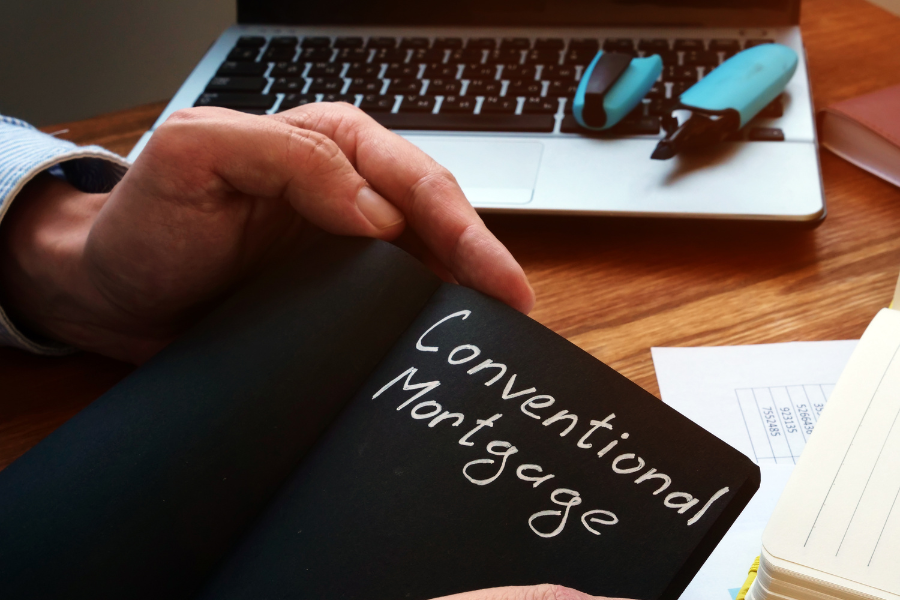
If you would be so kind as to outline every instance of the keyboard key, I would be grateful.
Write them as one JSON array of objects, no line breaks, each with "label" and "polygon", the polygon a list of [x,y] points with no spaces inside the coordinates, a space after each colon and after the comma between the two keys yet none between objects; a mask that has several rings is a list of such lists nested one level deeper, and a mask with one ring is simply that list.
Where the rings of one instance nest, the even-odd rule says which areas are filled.
[{"label": "keyboard key", "polygon": [[677,81],[672,84],[671,93],[671,98],[678,98],[691,87],[694,85],[694,81]]},{"label": "keyboard key", "polygon": [[523,113],[534,113],[555,114],[558,110],[559,102],[557,98],[546,98],[538,96],[526,97],[523,107]]},{"label": "keyboard key", "polygon": [[278,62],[273,67],[271,74],[274,77],[298,77],[302,75],[306,67],[305,63],[283,62]]},{"label": "keyboard key", "polygon": [[271,39],[270,43],[270,47],[284,47],[288,48],[295,49],[298,43],[298,38],[294,36],[276,36]]},{"label": "keyboard key", "polygon": [[193,106],[211,106],[237,109],[242,108],[266,110],[272,107],[276,100],[276,96],[271,94],[229,93],[202,93]]},{"label": "keyboard key", "polygon": [[696,82],[698,77],[696,67],[686,67],[670,66],[672,65],[664,67],[662,75],[664,81],[687,81]]},{"label": "keyboard key", "polygon": [[363,38],[359,37],[337,37],[333,43],[333,47],[338,48],[351,48],[358,49],[363,48],[364,44]]},{"label": "keyboard key", "polygon": [[268,83],[265,77],[239,77],[217,76],[212,78],[206,88],[206,92],[261,92]]},{"label": "keyboard key", "polygon": [[414,63],[442,63],[445,58],[445,49],[415,49],[413,52],[409,62]]},{"label": "keyboard key", "polygon": [[347,77],[355,78],[359,77],[368,78],[378,78],[382,68],[380,64],[357,62],[350,64],[346,73]]},{"label": "keyboard key", "polygon": [[481,108],[481,113],[492,113],[511,114],[515,113],[518,103],[516,98],[493,96],[489,96],[484,98]]},{"label": "keyboard key", "polygon": [[706,66],[708,65],[717,66],[719,63],[718,53],[711,51],[684,51],[682,64],[686,66]]},{"label": "keyboard key", "polygon": [[669,52],[671,49],[669,41],[666,39],[657,38],[655,39],[640,39],[638,45],[638,50],[645,52],[647,55],[654,54],[658,54],[664,52]]},{"label": "keyboard key", "polygon": [[476,98],[469,96],[465,96],[461,97],[457,96],[448,96],[443,99],[440,109],[441,114],[446,113],[473,113],[476,105]]},{"label": "keyboard key", "polygon": [[540,96],[542,92],[543,88],[542,82],[533,80],[514,80],[509,82],[506,93],[506,97],[515,96]]},{"label": "keyboard key", "polygon": [[273,83],[270,89],[270,93],[301,93],[306,85],[306,80],[299,78],[277,78]]},{"label": "keyboard key", "polygon": [[413,79],[417,77],[420,69],[419,64],[397,63],[391,63],[388,66],[383,77],[393,79],[400,78]]},{"label": "keyboard key", "polygon": [[389,85],[388,93],[402,95],[412,95],[419,94],[423,85],[423,81],[416,79],[402,79],[392,79]]},{"label": "keyboard key", "polygon": [[389,112],[392,110],[395,103],[395,98],[392,96],[369,94],[363,97],[359,107],[366,112]]},{"label": "keyboard key", "polygon": [[588,130],[581,127],[577,122],[574,115],[569,114],[564,117],[561,123],[560,131],[563,133],[576,133],[584,135],[614,136],[618,135],[622,136],[627,135],[658,135],[660,130],[660,121],[658,117],[653,116],[634,119],[627,118],[609,130],[599,131]]},{"label": "keyboard key", "polygon": [[502,38],[500,45],[500,50],[525,50],[530,49],[531,43],[529,38]]},{"label": "keyboard key", "polygon": [[740,44],[738,40],[734,39],[715,39],[710,41],[709,46],[709,50],[714,51],[733,52],[737,53],[740,49]]},{"label": "keyboard key", "polygon": [[627,118],[612,128],[611,129],[612,133],[618,135],[658,135],[660,132],[660,119],[655,116],[643,116],[636,119]]},{"label": "keyboard key", "polygon": [[397,44],[396,38],[390,37],[373,37],[368,40],[366,47],[372,49],[392,49],[396,48]]},{"label": "keyboard key", "polygon": [[340,76],[344,66],[340,63],[324,62],[317,62],[311,64],[306,76],[311,77],[336,77]]},{"label": "keyboard key", "polygon": [[461,50],[455,50],[451,52],[448,61],[450,63],[482,63],[484,52],[480,49],[463,49]]},{"label": "keyboard key", "polygon": [[262,47],[266,44],[266,38],[262,36],[240,36],[236,43],[236,47],[245,48],[254,48],[258,49]]},{"label": "keyboard key", "polygon": [[284,46],[270,46],[264,53],[262,59],[264,61],[272,62],[283,61],[289,61],[293,59],[296,53],[296,49],[294,47]]},{"label": "keyboard key", "polygon": [[497,67],[493,65],[469,64],[464,67],[461,78],[473,80],[478,79],[496,79],[497,73]]},{"label": "keyboard key", "polygon": [[534,48],[536,50],[543,50],[560,51],[564,49],[565,45],[565,41],[560,38],[539,38],[535,41]]},{"label": "keyboard key", "polygon": [[416,49],[421,48],[428,48],[430,45],[428,38],[420,37],[409,37],[405,38],[401,38],[400,45],[400,49],[407,49],[412,48]]},{"label": "keyboard key", "polygon": [[333,60],[340,62],[365,62],[368,60],[370,52],[368,49],[360,48],[343,48],[338,51],[336,58]]},{"label": "keyboard key", "polygon": [[333,54],[333,50],[329,48],[304,48],[301,52],[297,62],[313,62],[330,61]]},{"label": "keyboard key", "polygon": [[550,97],[567,97],[574,96],[577,90],[579,84],[577,82],[563,81],[551,81],[547,94]]},{"label": "keyboard key", "polygon": [[560,81],[574,81],[576,76],[576,70],[574,66],[568,65],[548,65],[543,67],[540,76],[541,80]]},{"label": "keyboard key", "polygon": [[652,116],[670,115],[672,110],[669,110],[669,101],[664,98],[655,98],[650,100],[646,107],[647,115]]},{"label": "keyboard key", "polygon": [[517,49],[501,49],[492,51],[488,54],[485,62],[489,64],[519,64],[521,61],[522,51]]},{"label": "keyboard key", "polygon": [[745,49],[760,45],[766,44],[770,44],[775,43],[773,39],[750,39],[745,42]]},{"label": "keyboard key", "polygon": [[780,95],[765,107],[757,114],[757,118],[778,118],[784,115],[784,109],[781,97]]},{"label": "keyboard key", "polygon": [[279,107],[278,112],[316,102],[316,96],[313,94],[302,94],[293,93],[285,95]]},{"label": "keyboard key", "polygon": [[262,76],[266,71],[268,67],[267,63],[253,62],[245,62],[225,61],[219,68],[216,74],[220,76]]},{"label": "keyboard key", "polygon": [[597,50],[586,50],[579,49],[575,50],[571,50],[567,52],[564,58],[564,63],[570,65],[578,65],[587,66],[593,59],[596,56]]},{"label": "keyboard key", "polygon": [[301,44],[302,48],[314,48],[318,49],[329,48],[331,47],[331,37],[319,36],[317,37],[305,37]]},{"label": "keyboard key", "polygon": [[676,39],[674,45],[674,50],[678,51],[697,50],[705,50],[703,39]]},{"label": "keyboard key", "polygon": [[377,50],[372,60],[373,63],[401,63],[406,61],[408,51],[405,49],[394,49],[386,48]]},{"label": "keyboard key", "polygon": [[433,48],[446,49],[461,49],[463,46],[463,42],[462,38],[452,37],[439,37],[434,40]]},{"label": "keyboard key", "polygon": [[660,52],[652,53],[659,56],[663,62],[664,66],[677,66],[679,63],[678,56],[678,52],[672,51],[667,51],[665,52]]},{"label": "keyboard key", "polygon": [[665,94],[666,92],[665,87],[662,83],[658,82],[653,84],[653,85],[646,95],[645,97],[649,99],[665,98]]},{"label": "keyboard key", "polygon": [[453,64],[433,63],[426,66],[423,77],[431,79],[455,79],[458,71],[458,65]]},{"label": "keyboard key", "polygon": [[510,65],[508,64],[503,66],[503,67],[500,77],[507,80],[517,79],[522,80],[532,80],[536,79],[536,74],[537,70],[535,66],[531,65]]},{"label": "keyboard key", "polygon": [[631,53],[635,52],[635,48],[633,40],[629,38],[607,38],[603,44],[603,51],[608,52]]},{"label": "keyboard key", "polygon": [[770,128],[754,127],[749,130],[748,139],[751,141],[764,141],[779,142],[784,141],[785,138],[782,130],[777,128]]},{"label": "keyboard key", "polygon": [[492,38],[470,38],[466,44],[466,49],[479,49],[492,50],[497,47],[496,40]]},{"label": "keyboard key", "polygon": [[349,94],[379,94],[383,88],[384,80],[376,78],[354,78],[349,85],[347,92]]},{"label": "keyboard key", "polygon": [[399,107],[399,112],[421,112],[430,113],[434,110],[436,99],[432,96],[407,95],[403,98]]},{"label": "keyboard key", "polygon": [[459,94],[461,87],[461,81],[454,79],[441,79],[439,78],[430,80],[426,92],[431,95],[454,95]]},{"label": "keyboard key", "polygon": [[546,65],[553,64],[559,64],[560,60],[560,52],[555,50],[547,49],[535,49],[526,53],[524,63],[533,65],[538,64]]},{"label": "keyboard key", "polygon": [[494,80],[488,80],[479,79],[470,81],[466,91],[466,96],[499,96],[502,86],[500,81]]},{"label": "keyboard key", "polygon": [[354,95],[346,94],[324,94],[321,102],[345,102],[351,104],[355,104],[356,99]]},{"label": "keyboard key", "polygon": [[342,78],[326,77],[316,77],[318,78],[313,78],[307,91],[307,93],[340,93],[344,86],[344,81]]},{"label": "keyboard key", "polygon": [[600,48],[599,40],[592,38],[576,38],[569,41],[568,51],[579,50],[595,54]]},{"label": "keyboard key", "polygon": [[255,61],[259,54],[259,50],[255,48],[246,48],[236,47],[230,51],[226,60],[235,62],[242,61]]},{"label": "keyboard key", "polygon": [[522,115],[498,114],[494,113],[477,115],[473,114],[445,113],[434,114],[409,112],[393,114],[387,113],[373,113],[372,117],[388,129],[403,130],[475,131],[482,132],[514,132],[547,133],[552,132],[555,125],[554,115],[538,114]]}]

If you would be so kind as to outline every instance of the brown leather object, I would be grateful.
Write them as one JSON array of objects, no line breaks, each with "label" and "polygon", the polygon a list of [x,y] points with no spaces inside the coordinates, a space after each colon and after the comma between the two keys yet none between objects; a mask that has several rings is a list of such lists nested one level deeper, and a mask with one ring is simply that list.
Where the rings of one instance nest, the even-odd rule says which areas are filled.
[{"label": "brown leather object", "polygon": [[837,103],[821,111],[818,116],[819,139],[822,146],[854,164],[900,187],[900,84]]},{"label": "brown leather object", "polygon": [[832,113],[858,122],[895,145],[900,146],[900,85],[895,85],[878,91],[839,102],[821,111],[819,118],[823,117],[825,113]]}]

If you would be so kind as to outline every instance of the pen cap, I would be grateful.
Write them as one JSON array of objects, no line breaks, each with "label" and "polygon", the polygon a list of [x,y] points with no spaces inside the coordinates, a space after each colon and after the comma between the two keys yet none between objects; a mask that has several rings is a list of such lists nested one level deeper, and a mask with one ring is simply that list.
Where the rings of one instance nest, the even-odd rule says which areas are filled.
[{"label": "pen cap", "polygon": [[[604,51],[599,51],[582,75],[573,103],[573,114],[579,125],[588,129],[599,130],[607,129],[615,125],[638,105],[660,75],[663,67],[661,58],[657,55],[644,58],[632,58],[624,68],[618,68],[618,60],[608,60],[614,57],[627,60],[623,55],[609,54],[604,61]],[[610,65],[613,69],[603,69],[604,63]]]},{"label": "pen cap", "polygon": [[695,108],[710,111],[722,111],[730,109],[739,112],[741,128],[782,92],[796,70],[798,59],[796,52],[786,46],[778,44],[763,44],[742,51],[725,61],[680,96],[680,103],[687,108]]}]

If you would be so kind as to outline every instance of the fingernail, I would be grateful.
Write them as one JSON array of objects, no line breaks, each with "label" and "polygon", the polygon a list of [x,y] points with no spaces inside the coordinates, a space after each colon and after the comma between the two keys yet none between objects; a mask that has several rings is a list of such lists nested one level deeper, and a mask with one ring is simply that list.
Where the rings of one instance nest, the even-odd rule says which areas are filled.
[{"label": "fingernail", "polygon": [[359,191],[357,197],[357,206],[366,218],[378,229],[385,229],[401,223],[404,219],[404,215],[393,205],[376,192],[367,186],[363,186]]},{"label": "fingernail", "polygon": [[558,600],[595,600],[595,597],[567,587],[557,586],[555,593],[555,597]]}]

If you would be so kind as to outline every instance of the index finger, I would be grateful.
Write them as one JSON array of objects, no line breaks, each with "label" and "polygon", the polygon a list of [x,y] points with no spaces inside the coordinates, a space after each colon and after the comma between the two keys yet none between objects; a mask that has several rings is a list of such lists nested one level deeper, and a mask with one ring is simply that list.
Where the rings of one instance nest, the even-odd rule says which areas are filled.
[{"label": "index finger", "polygon": [[451,173],[410,142],[382,127],[360,110],[345,104],[315,103],[271,116],[296,127],[316,131],[332,139],[371,187],[400,209],[410,225],[437,258],[462,284],[482,291],[525,313],[534,305],[534,294],[521,267],[505,247],[487,228],[467,199]]}]

